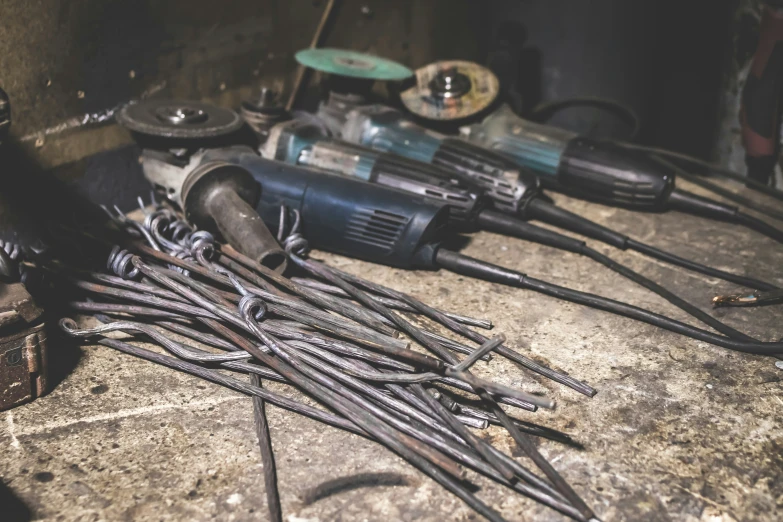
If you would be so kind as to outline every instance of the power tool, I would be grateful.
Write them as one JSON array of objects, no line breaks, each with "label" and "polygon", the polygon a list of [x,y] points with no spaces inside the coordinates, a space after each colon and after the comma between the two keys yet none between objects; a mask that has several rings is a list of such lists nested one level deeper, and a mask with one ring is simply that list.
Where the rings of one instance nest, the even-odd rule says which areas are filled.
[{"label": "power tool", "polygon": [[511,159],[519,166],[530,169],[538,175],[543,187],[574,197],[635,210],[656,212],[676,210],[711,219],[742,225],[783,243],[783,232],[767,223],[741,211],[736,207],[685,191],[675,186],[676,171],[651,157],[648,153],[627,148],[614,142],[591,139],[556,127],[534,123],[520,118],[506,105],[488,116],[481,124],[463,127],[462,136],[472,142],[502,154]]},{"label": "power tool", "polygon": [[[760,280],[737,275],[688,260],[633,239],[554,205],[540,193],[539,179],[533,171],[512,161],[509,157],[466,140],[433,132],[407,119],[400,111],[381,105],[370,105],[353,109],[348,113],[341,135],[344,140],[438,166],[460,174],[460,181],[478,190],[482,190],[492,199],[495,209],[526,219],[539,220],[603,242],[620,249],[630,249],[660,260],[757,290],[774,290],[775,286]],[[559,161],[548,153],[541,156],[549,158],[549,164]],[[546,143],[548,139],[545,135],[541,140]]]},{"label": "power tool", "polygon": [[400,156],[378,151],[330,137],[325,129],[301,120],[293,119],[275,124],[268,133],[268,137],[260,150],[262,156],[294,165],[302,165],[379,184],[432,200],[448,207],[450,223],[461,231],[468,232],[476,230],[475,222],[480,212],[486,209],[490,201],[481,193],[472,192],[459,186],[455,179],[461,175],[437,167]]},{"label": "power tool", "polygon": [[199,227],[219,232],[229,244],[245,255],[266,266],[281,272],[285,271],[287,259],[284,253],[253,208],[259,197],[257,185],[245,171],[231,164],[204,161],[202,147],[215,146],[234,135],[242,126],[242,119],[233,111],[195,101],[177,100],[149,100],[124,106],[117,115],[117,121],[132,132],[143,147],[142,163],[145,176],[155,189],[182,208],[189,220]]},{"label": "power tool", "polygon": [[[170,175],[176,180],[228,177],[233,180],[250,176],[259,184],[261,196],[257,203],[257,212],[270,229],[280,231],[287,208],[296,212],[305,236],[314,247],[356,258],[403,268],[446,269],[471,277],[514,287],[531,289],[553,296],[632,318],[701,340],[732,349],[757,353],[783,353],[783,343],[764,343],[753,340],[733,339],[706,331],[632,305],[588,293],[580,292],[529,277],[523,274],[463,255],[443,247],[442,243],[449,233],[449,208],[423,197],[375,184],[263,158],[250,147],[241,145],[199,149],[191,152],[186,161],[174,154],[160,154],[160,150],[144,149],[142,163],[146,171]],[[187,204],[187,190],[183,186],[181,195],[173,201]],[[169,182],[168,188],[176,188],[176,182]],[[203,112],[210,113],[209,108],[199,107]],[[296,242],[285,242],[292,249]]]},{"label": "power tool", "polygon": [[260,150],[263,156],[290,164],[310,167],[403,191],[448,207],[451,227],[460,232],[469,232],[480,229],[527,240],[586,256],[661,296],[710,326],[730,337],[748,340],[746,336],[726,325],[649,279],[589,247],[583,242],[525,222],[513,216],[501,213],[487,207],[488,200],[479,192],[472,192],[455,185],[461,174],[396,155],[371,149],[329,137],[323,127],[315,126],[305,121],[291,120],[278,123],[261,135],[269,137]]},{"label": "power tool", "polygon": [[[615,142],[591,139],[565,130],[524,120],[506,105],[488,115],[482,123],[462,126],[463,137],[477,144],[499,152],[514,161],[517,166],[529,169],[539,177],[543,187],[583,199],[643,211],[677,210],[708,218],[742,225],[783,243],[783,231],[732,206],[675,188],[675,171],[646,152],[631,149]],[[401,94],[401,100],[406,109],[415,116],[440,124],[444,120],[457,121],[474,115],[491,106],[498,94],[497,79],[489,69],[470,62],[441,61],[417,69],[417,84]],[[767,83],[772,87],[779,84],[776,63],[773,59]],[[783,21],[779,33],[783,39]],[[763,114],[776,113],[771,109]],[[774,27],[769,21],[765,26]],[[764,128],[771,127],[767,121]]]},{"label": "power tool", "polygon": [[[399,63],[374,55],[348,50],[325,48],[319,49],[311,48],[301,50],[295,54],[296,61],[302,66],[318,71],[322,74],[321,87],[327,91],[326,99],[320,103],[319,110],[320,116],[331,128],[338,128],[342,125],[344,116],[351,108],[369,103],[372,98],[372,88],[378,82],[385,82],[388,89],[394,89],[397,83],[414,75],[412,70]],[[292,106],[290,101],[286,107],[289,111]]]},{"label": "power tool", "polygon": [[703,330],[641,308],[592,294],[577,291],[529,277],[524,274],[466,256],[443,247],[442,242],[448,232],[449,211],[446,207],[395,189],[263,158],[249,147],[237,146],[204,151],[203,161],[231,163],[247,169],[261,186],[261,198],[256,209],[271,230],[280,229],[285,209],[296,211],[304,236],[316,248],[370,261],[403,268],[445,269],[474,278],[518,288],[531,289],[560,299],[564,299],[635,319],[700,340],[735,350],[766,354],[783,353],[783,343],[771,343],[737,340]]}]

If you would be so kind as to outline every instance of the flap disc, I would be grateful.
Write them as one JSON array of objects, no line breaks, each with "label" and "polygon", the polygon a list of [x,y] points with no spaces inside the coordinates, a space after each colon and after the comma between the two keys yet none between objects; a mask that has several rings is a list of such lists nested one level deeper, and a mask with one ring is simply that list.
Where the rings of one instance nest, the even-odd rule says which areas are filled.
[{"label": "flap disc", "polygon": [[402,80],[413,75],[413,71],[403,65],[393,61],[372,55],[346,50],[327,48],[304,49],[296,53],[295,58],[299,64],[326,73],[357,78],[384,81]]},{"label": "flap disc", "polygon": [[214,106],[202,102],[179,100],[149,100],[127,105],[116,114],[117,123],[132,131],[146,135],[159,137],[189,139],[206,138],[221,136],[231,133],[241,128],[243,122],[239,115],[232,110]]},{"label": "flap disc", "polygon": [[488,69],[476,63],[466,61],[452,60],[432,63],[416,71],[416,84],[401,93],[400,98],[407,110],[414,114],[424,118],[443,121],[463,119],[474,115],[486,109],[496,100],[499,94],[499,82],[496,76]]}]

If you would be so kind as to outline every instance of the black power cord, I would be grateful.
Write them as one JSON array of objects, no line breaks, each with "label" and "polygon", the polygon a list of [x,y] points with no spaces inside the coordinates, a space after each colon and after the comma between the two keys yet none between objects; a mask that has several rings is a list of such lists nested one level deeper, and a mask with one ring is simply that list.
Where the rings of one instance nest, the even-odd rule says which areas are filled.
[{"label": "black power cord", "polygon": [[644,243],[634,240],[623,234],[614,231],[566,210],[541,200],[532,200],[525,209],[531,219],[537,219],[545,222],[600,241],[623,250],[633,250],[653,258],[703,274],[757,290],[772,290],[778,287],[757,279],[741,276],[686,259]]},{"label": "black power cord", "polygon": [[647,146],[624,142],[617,142],[617,144],[626,148],[640,150],[684,161],[692,165],[695,165],[707,171],[708,175],[720,176],[740,183],[752,189],[777,199],[783,201],[783,190],[778,189],[748,178],[738,173],[719,165],[711,163],[689,155],[657,147]]},{"label": "black power cord", "polygon": [[491,210],[482,212],[477,219],[482,229],[493,232],[534,242],[587,257],[649,290],[717,331],[735,339],[750,341],[756,340],[723,323],[654,281],[615,261],[602,253],[587,246],[585,242],[508,216]]},{"label": "black power cord", "polygon": [[783,342],[744,341],[721,336],[676,320],[626,303],[584,292],[574,290],[533,278],[521,273],[468,257],[458,253],[441,248],[436,252],[436,261],[437,265],[450,271],[467,276],[518,288],[529,289],[560,299],[565,300],[633,319],[698,340],[737,351],[762,355],[774,355],[783,353]]},{"label": "black power cord", "polygon": [[635,110],[628,105],[619,101],[607,98],[588,96],[578,97],[559,99],[540,103],[531,110],[530,118],[535,121],[542,122],[551,118],[555,113],[568,108],[576,106],[590,106],[600,108],[618,115],[630,124],[631,130],[626,139],[633,140],[638,136],[641,130],[641,121]]}]

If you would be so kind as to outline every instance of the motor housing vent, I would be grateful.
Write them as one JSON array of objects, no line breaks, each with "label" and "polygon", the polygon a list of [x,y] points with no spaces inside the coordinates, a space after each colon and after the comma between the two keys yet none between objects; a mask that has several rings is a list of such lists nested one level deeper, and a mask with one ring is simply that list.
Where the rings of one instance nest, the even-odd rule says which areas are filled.
[{"label": "motor housing vent", "polygon": [[381,249],[388,253],[393,251],[395,243],[399,240],[410,220],[404,216],[377,209],[363,208],[357,208],[349,218],[347,227],[346,238]]}]

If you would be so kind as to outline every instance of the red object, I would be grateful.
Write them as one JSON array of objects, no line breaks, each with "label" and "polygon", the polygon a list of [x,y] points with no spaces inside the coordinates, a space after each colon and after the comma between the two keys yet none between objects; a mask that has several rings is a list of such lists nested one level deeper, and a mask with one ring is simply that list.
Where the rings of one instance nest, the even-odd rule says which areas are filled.
[{"label": "red object", "polygon": [[740,119],[742,127],[743,144],[746,150],[749,175],[759,180],[768,181],[772,174],[777,156],[781,85],[783,81],[783,10],[777,9],[767,6],[764,10],[761,23],[759,41],[743,93]]}]

